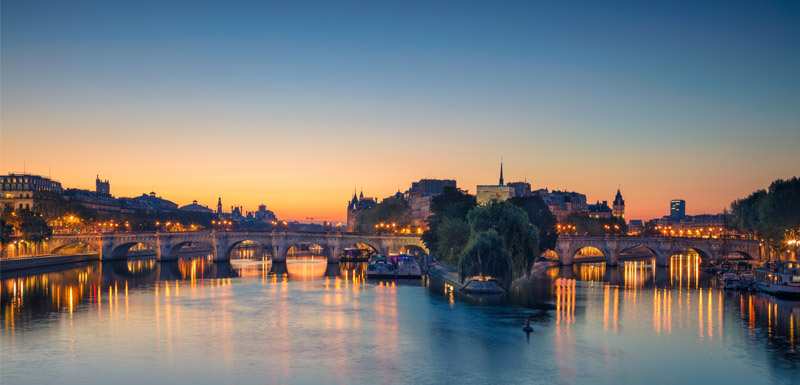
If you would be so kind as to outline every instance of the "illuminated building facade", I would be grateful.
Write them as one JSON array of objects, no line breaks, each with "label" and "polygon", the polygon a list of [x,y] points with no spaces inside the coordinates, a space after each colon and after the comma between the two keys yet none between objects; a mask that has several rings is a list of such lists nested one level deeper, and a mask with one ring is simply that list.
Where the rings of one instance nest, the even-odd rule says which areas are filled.
[{"label": "illuminated building facade", "polygon": [[670,217],[674,219],[680,219],[686,216],[685,212],[685,208],[686,204],[685,200],[679,199],[673,199],[670,203]]},{"label": "illuminated building facade", "polygon": [[595,204],[587,204],[588,210],[588,214],[590,218],[612,218],[612,209],[608,206],[607,201],[598,202]]},{"label": "illuminated building facade", "polygon": [[499,181],[498,185],[476,185],[476,197],[478,205],[484,204],[493,200],[506,200],[514,196],[514,188],[511,187],[504,184],[503,171],[503,165],[501,161]]},{"label": "illuminated building facade", "polygon": [[614,217],[624,219],[625,215],[625,202],[622,197],[620,190],[618,188],[615,198],[613,202],[613,210],[612,214]]},{"label": "illuminated building facade", "polygon": [[34,203],[34,195],[36,192],[47,191],[62,195],[63,191],[61,183],[42,176],[24,173],[20,174],[11,173],[0,177],[0,206],[9,206],[15,209],[33,209]]}]

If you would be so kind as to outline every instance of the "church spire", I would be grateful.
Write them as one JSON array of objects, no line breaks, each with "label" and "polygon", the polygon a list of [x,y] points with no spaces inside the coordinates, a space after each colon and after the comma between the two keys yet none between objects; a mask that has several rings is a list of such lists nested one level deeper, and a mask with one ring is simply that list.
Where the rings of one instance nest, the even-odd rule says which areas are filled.
[{"label": "church spire", "polygon": [[503,167],[502,158],[501,159],[500,172],[499,185],[504,185],[503,171]]}]

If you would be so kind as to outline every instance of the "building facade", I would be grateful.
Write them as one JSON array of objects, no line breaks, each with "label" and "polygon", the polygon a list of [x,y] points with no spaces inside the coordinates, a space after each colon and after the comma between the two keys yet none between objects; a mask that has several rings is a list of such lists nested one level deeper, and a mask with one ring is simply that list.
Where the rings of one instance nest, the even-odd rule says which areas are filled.
[{"label": "building facade", "polygon": [[422,179],[417,182],[412,182],[411,188],[404,194],[404,198],[408,201],[411,208],[411,226],[419,228],[427,226],[426,220],[432,214],[430,209],[433,198],[441,194],[446,187],[450,187],[457,188],[457,184],[456,180],[446,179]]},{"label": "building facade", "polygon": [[618,188],[615,198],[613,202],[613,216],[618,218],[625,219],[625,202],[622,197],[620,190]]},{"label": "building facade", "polygon": [[685,208],[686,204],[685,200],[679,199],[673,199],[670,203],[670,217],[674,219],[680,219],[686,217],[686,212]]},{"label": "building facade", "polygon": [[46,191],[61,195],[63,194],[63,189],[61,183],[42,176],[24,173],[22,174],[11,173],[0,177],[0,207],[10,206],[14,209],[33,209],[34,205],[34,196],[36,192]]},{"label": "building facade", "polygon": [[598,202],[595,204],[587,204],[588,210],[588,216],[591,218],[612,218],[612,208],[608,206],[607,201]]},{"label": "building facade", "polygon": [[179,208],[179,210],[184,211],[196,212],[205,213],[211,213],[215,212],[211,209],[205,206],[199,205],[197,200],[193,200],[192,204],[186,205]]},{"label": "building facade", "polygon": [[512,182],[507,184],[507,186],[511,187],[513,191],[513,197],[519,197],[532,195],[530,183],[523,181],[519,182]]},{"label": "building facade", "polygon": [[352,200],[348,203],[347,212],[347,231],[351,232],[355,231],[356,220],[358,213],[362,211],[373,207],[378,204],[376,198],[369,197],[365,198],[362,191],[358,197],[356,196],[355,191]]}]

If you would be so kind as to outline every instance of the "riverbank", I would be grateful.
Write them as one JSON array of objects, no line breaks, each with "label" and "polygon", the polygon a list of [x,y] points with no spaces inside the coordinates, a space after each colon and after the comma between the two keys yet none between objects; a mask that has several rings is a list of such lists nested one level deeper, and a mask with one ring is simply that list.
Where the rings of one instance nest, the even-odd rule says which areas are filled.
[{"label": "riverbank", "polygon": [[[457,269],[442,263],[430,266],[427,274],[440,279],[455,289],[466,292],[476,294],[496,294],[505,292],[506,290],[502,288],[493,281],[469,281],[461,284]],[[551,267],[558,266],[558,262],[550,261],[539,261],[534,264],[531,274],[533,276],[543,274]],[[514,281],[511,286],[512,288],[529,282],[529,277],[523,277]]]},{"label": "riverbank", "polygon": [[0,273],[30,269],[34,269],[44,267],[58,265],[83,263],[84,262],[99,260],[99,253],[86,253],[84,254],[54,255],[43,255],[0,260]]}]

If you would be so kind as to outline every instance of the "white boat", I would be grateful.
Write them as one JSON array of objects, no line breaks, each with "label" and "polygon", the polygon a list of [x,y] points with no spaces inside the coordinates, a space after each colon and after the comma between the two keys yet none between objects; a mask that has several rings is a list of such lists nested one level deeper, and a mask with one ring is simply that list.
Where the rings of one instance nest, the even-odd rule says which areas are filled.
[{"label": "white boat", "polygon": [[374,255],[370,260],[368,265],[366,274],[367,278],[376,278],[395,277],[396,271],[394,264],[390,263],[387,258],[380,255]]},{"label": "white boat", "polygon": [[766,292],[779,296],[783,296],[800,297],[800,262],[775,260],[766,262],[764,265],[753,270],[757,289]]},{"label": "white boat", "polygon": [[396,275],[399,279],[400,277],[407,278],[421,278],[422,274],[419,264],[410,256],[399,256],[397,260]]},{"label": "white boat", "polygon": [[723,274],[721,281],[722,287],[727,290],[736,290],[741,288],[741,281],[739,277],[736,273],[731,272],[727,272]]}]

